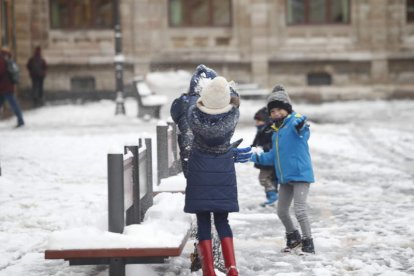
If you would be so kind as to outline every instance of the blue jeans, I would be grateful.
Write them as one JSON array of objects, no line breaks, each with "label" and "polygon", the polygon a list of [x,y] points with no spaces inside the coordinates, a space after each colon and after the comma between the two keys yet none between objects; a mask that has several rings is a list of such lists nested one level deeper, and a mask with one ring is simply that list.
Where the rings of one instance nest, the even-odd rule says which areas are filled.
[{"label": "blue jeans", "polygon": [[[206,240],[211,240],[211,217],[210,212],[199,212],[201,213],[196,213],[198,230],[198,233],[197,233],[199,241]],[[228,222],[228,212],[222,212],[218,213],[214,213],[214,223],[218,234],[221,241],[224,237],[233,237],[232,231]]]},{"label": "blue jeans", "polygon": [[20,108],[13,93],[7,93],[4,95],[0,95],[0,106],[1,108],[6,100],[7,100],[11,108],[16,116],[18,120],[18,125],[23,125],[24,123],[23,116]]}]

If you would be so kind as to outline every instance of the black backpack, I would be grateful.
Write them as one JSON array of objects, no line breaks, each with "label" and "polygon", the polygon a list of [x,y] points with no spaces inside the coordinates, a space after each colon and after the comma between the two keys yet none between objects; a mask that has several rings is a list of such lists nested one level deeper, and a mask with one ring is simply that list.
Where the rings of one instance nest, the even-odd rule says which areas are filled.
[{"label": "black backpack", "polygon": [[19,67],[15,61],[11,58],[5,57],[4,59],[6,62],[6,68],[9,75],[10,79],[13,84],[15,84],[19,83],[20,77],[20,71]]}]

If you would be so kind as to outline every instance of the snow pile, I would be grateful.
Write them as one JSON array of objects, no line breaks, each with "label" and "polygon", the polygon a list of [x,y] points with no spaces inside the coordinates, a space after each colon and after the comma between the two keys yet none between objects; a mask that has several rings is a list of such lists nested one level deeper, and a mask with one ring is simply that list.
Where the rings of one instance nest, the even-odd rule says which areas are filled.
[{"label": "snow pile", "polygon": [[84,227],[55,232],[50,236],[47,247],[49,250],[82,249],[117,248],[148,248],[171,247],[179,247],[191,226],[191,216],[182,212],[184,204],[184,195],[179,193],[162,193],[154,197],[154,205],[147,211],[143,223],[126,226],[123,234],[113,233],[92,227]]},{"label": "snow pile", "polygon": [[186,184],[186,180],[183,173],[181,173],[174,176],[171,176],[167,178],[161,179],[161,184],[155,187],[154,186],[154,191],[180,191],[184,192],[185,190]]}]

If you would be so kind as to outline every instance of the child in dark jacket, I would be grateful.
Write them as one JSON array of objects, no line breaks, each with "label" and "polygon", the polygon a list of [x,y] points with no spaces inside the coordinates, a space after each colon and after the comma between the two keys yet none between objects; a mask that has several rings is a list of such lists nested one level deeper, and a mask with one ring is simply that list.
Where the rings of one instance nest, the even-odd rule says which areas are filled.
[{"label": "child in dark jacket", "polygon": [[[256,112],[254,116],[255,123],[257,130],[256,135],[253,142],[251,146],[254,147],[259,148],[265,152],[268,152],[272,147],[272,140],[273,130],[269,127],[271,126],[271,122],[267,108],[268,107],[263,107]],[[259,170],[259,183],[264,187],[267,200],[260,205],[264,207],[266,206],[273,205],[278,200],[277,188],[277,182],[275,178],[275,171],[273,165],[268,166],[266,165],[255,164],[254,166]]]},{"label": "child in dark jacket", "polygon": [[[251,160],[257,164],[268,165],[274,165],[279,185],[279,197],[277,209],[277,213],[285,228],[287,241],[286,248],[281,251],[287,252],[301,245],[304,253],[315,253],[308,214],[307,205],[306,201],[310,186],[314,181],[313,169],[309,150],[308,141],[310,134],[309,126],[306,122],[306,117],[293,111],[290,99],[283,86],[276,85],[268,99],[267,107],[273,122],[272,127],[274,131],[272,139],[273,146],[271,151],[260,154],[253,154]],[[293,223],[289,213],[289,210],[293,199],[294,207],[296,217],[300,225],[302,231],[303,239]]]},{"label": "child in dark jacket", "polygon": [[239,111],[236,105],[231,103],[231,89],[226,79],[218,76],[212,80],[202,89],[200,97],[195,105],[190,107],[188,113],[188,123],[194,137],[193,143],[188,163],[187,180],[184,211],[188,213],[195,213],[197,218],[199,246],[202,263],[203,275],[215,276],[213,261],[211,234],[211,224],[210,213],[214,214],[214,223],[221,241],[222,251],[225,263],[227,274],[233,276],[238,275],[235,258],[232,231],[228,222],[228,212],[239,212],[236,176],[234,163],[238,161],[243,162],[250,159],[251,154],[247,153],[251,148],[242,149],[232,148],[230,142],[239,118]]},{"label": "child in dark jacket", "polygon": [[191,78],[190,85],[187,93],[183,93],[181,96],[174,100],[171,106],[170,113],[173,120],[176,124],[179,130],[178,137],[178,143],[180,150],[180,158],[183,172],[185,177],[187,176],[188,159],[191,151],[193,140],[193,135],[191,129],[189,128],[187,114],[188,110],[191,106],[195,105],[200,96],[200,92],[203,86],[208,81],[216,77],[217,73],[212,69],[200,63],[197,67]]}]

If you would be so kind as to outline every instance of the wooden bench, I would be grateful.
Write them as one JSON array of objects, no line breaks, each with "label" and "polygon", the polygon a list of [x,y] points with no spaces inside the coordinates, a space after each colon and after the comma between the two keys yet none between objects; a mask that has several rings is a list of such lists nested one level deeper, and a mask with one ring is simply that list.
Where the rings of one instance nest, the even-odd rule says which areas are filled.
[{"label": "wooden bench", "polygon": [[160,113],[162,106],[167,103],[168,99],[165,95],[157,95],[153,93],[150,89],[148,85],[143,79],[138,78],[133,81],[133,88],[135,91],[137,96],[138,110],[138,117],[143,118],[147,116],[154,118],[160,118]]},{"label": "wooden bench", "polygon": [[[138,146],[126,146],[123,153],[112,153],[108,154],[108,224],[109,232],[117,233],[124,238],[124,227],[133,224],[140,224],[143,220],[146,213],[153,206],[152,161],[151,139],[145,139],[145,147],[140,138]],[[155,263],[163,263],[168,257],[180,256],[186,243],[190,236],[191,222],[188,222],[188,230],[184,223],[186,231],[175,246],[133,247],[112,248],[103,246],[102,248],[81,248],[83,247],[65,249],[55,248],[50,248],[45,251],[45,259],[63,259],[69,262],[70,265],[95,265],[104,264],[109,265],[109,276],[125,276],[125,265],[130,264]],[[85,239],[85,243],[94,237],[86,234],[82,239]],[[67,244],[67,235],[61,235]],[[81,246],[83,241],[77,241]],[[149,240],[150,237],[143,237]],[[59,237],[57,239],[59,243]]]}]

